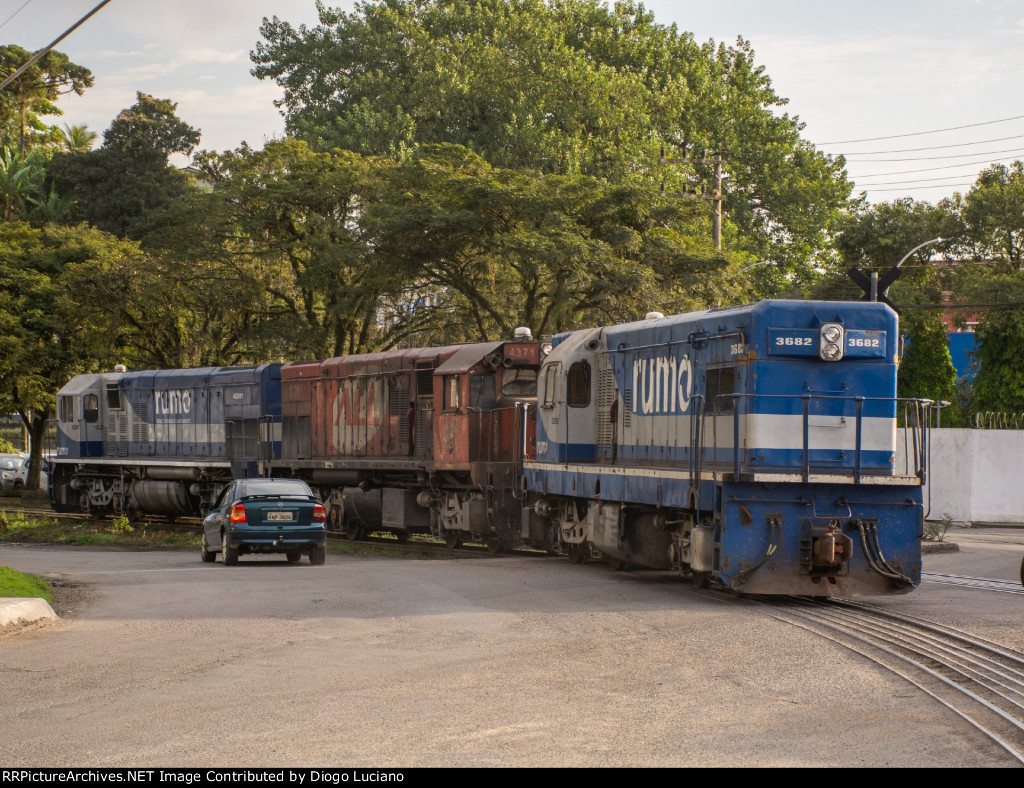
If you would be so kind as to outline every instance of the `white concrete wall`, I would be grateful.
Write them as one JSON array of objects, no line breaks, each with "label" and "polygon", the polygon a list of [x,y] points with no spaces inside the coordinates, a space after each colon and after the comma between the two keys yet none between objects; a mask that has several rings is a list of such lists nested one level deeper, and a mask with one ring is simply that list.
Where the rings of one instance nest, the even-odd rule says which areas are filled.
[{"label": "white concrete wall", "polygon": [[1024,524],[1024,430],[984,430],[943,428],[930,430],[931,446],[929,470],[929,483],[925,491],[926,519],[938,521],[948,515],[958,524],[985,523]]}]

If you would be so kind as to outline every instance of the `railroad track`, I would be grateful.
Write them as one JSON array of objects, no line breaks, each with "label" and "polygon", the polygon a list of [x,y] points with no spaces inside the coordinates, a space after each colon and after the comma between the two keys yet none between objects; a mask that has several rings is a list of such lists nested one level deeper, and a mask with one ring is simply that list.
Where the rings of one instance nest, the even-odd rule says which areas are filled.
[{"label": "railroad track", "polygon": [[1016,581],[1001,580],[986,578],[979,578],[949,574],[922,572],[922,581],[940,584],[953,585],[963,587],[998,592],[1018,594],[1024,594],[1024,585]]},{"label": "railroad track", "polygon": [[806,598],[743,597],[736,601],[751,600],[764,606],[768,616],[812,632],[865,657],[909,682],[949,709],[986,736],[1018,762],[1024,766],[1024,653],[947,626],[862,603],[843,600],[818,601]]}]

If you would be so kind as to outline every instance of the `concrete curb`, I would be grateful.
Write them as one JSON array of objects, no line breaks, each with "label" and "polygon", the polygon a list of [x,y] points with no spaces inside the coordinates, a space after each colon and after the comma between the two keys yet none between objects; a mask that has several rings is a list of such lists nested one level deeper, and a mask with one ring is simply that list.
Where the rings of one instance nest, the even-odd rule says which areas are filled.
[{"label": "concrete curb", "polygon": [[0,627],[19,623],[26,624],[45,619],[56,619],[57,615],[49,604],[43,598],[0,598]]}]

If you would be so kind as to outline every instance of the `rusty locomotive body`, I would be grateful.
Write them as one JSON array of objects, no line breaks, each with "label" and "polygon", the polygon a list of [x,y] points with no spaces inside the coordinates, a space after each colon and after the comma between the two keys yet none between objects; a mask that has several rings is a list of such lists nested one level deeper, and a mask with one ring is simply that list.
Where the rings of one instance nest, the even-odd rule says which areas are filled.
[{"label": "rusty locomotive body", "polygon": [[430,533],[452,546],[471,539],[498,550],[516,543],[519,534],[521,501],[518,482],[524,451],[532,455],[533,418],[540,345],[531,339],[513,341],[403,350],[338,358],[322,362],[287,364],[282,370],[282,444],[280,456],[262,465],[263,472],[301,477],[318,490],[328,511],[329,527],[355,539],[370,531],[387,530],[402,539],[412,533]]}]

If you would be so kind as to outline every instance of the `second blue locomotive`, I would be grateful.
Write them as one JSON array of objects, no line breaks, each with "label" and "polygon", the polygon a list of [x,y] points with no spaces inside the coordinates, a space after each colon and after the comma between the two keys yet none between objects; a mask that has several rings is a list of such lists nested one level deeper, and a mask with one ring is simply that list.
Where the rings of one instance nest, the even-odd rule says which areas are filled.
[{"label": "second blue locomotive", "polygon": [[199,515],[201,503],[212,503],[221,489],[234,478],[256,475],[258,463],[280,453],[281,433],[280,364],[251,367],[126,372],[122,367],[110,373],[78,375],[57,393],[57,447],[50,487],[51,502],[57,511],[79,511],[118,515],[142,512],[173,517]]}]

